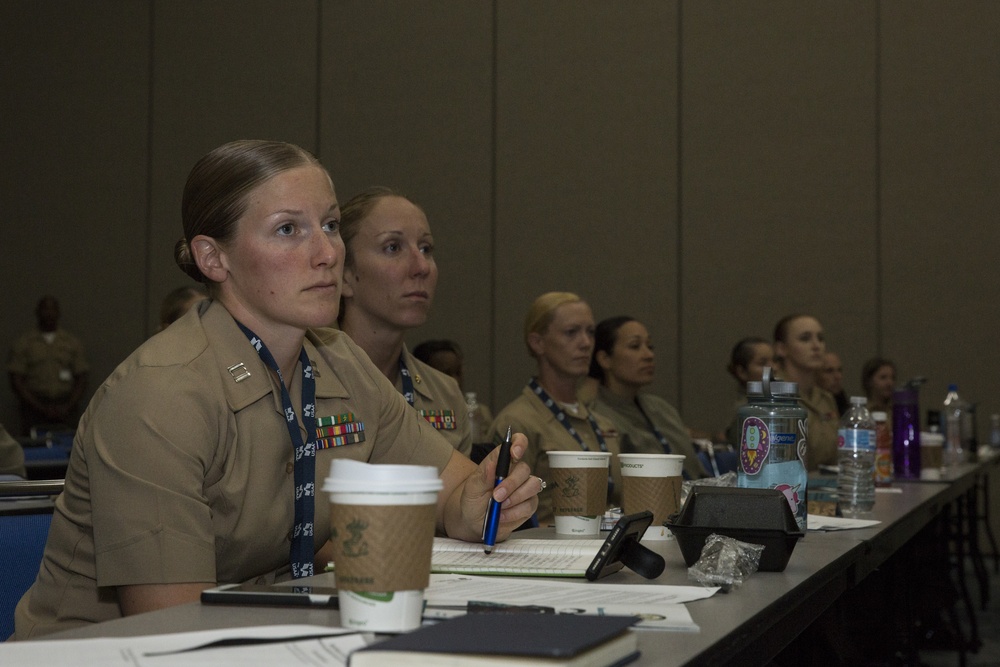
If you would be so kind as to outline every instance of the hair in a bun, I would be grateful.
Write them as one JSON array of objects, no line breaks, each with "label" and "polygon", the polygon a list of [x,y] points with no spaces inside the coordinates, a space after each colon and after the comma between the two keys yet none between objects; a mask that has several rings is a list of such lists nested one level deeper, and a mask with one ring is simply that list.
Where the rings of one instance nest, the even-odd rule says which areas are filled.
[{"label": "hair in a bun", "polygon": [[209,283],[196,264],[190,246],[190,240],[199,235],[209,236],[222,244],[230,240],[236,232],[236,223],[246,210],[247,196],[254,188],[280,173],[298,167],[310,165],[320,166],[315,157],[307,151],[293,144],[275,141],[257,140],[238,140],[223,145],[208,153],[195,164],[188,177],[182,197],[182,218],[184,237],[175,245],[174,256],[179,268],[198,282]]}]

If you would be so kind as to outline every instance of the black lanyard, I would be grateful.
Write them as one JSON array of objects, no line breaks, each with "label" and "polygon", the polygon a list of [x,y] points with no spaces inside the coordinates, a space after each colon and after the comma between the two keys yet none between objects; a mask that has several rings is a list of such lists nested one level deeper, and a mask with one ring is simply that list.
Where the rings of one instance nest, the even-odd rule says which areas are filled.
[{"label": "black lanyard", "polygon": [[637,396],[635,399],[635,404],[638,409],[645,419],[650,430],[660,443],[664,451],[664,453],[669,454],[672,452],[668,441],[662,433],[657,429],[648,415],[642,407]]},{"label": "black lanyard", "polygon": [[[648,415],[642,407],[638,397],[638,395],[635,399],[636,406],[645,419],[650,430],[660,443],[665,454],[671,454],[671,448],[669,442],[663,434],[657,429]],[[690,479],[687,471],[682,469],[682,477],[685,479]]]},{"label": "black lanyard", "polygon": [[[236,322],[257,351],[262,361],[278,374],[283,408],[294,454],[294,482],[295,488],[294,511],[294,524],[290,554],[291,568],[293,579],[313,575],[315,554],[314,539],[314,514],[316,444],[314,439],[304,442],[302,437],[288,390],[285,385],[282,374],[273,356],[259,337],[241,323]],[[303,347],[298,358],[302,369],[302,421],[306,432],[310,437],[316,433],[315,381],[310,362]]]}]

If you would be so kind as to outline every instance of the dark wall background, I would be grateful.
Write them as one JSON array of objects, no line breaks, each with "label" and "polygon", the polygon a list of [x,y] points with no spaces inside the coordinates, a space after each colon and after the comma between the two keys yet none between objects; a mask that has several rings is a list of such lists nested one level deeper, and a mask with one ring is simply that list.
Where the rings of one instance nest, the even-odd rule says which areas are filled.
[{"label": "dark wall background", "polygon": [[[315,151],[330,169],[342,201],[372,183],[391,184],[425,207],[435,233],[442,276],[432,320],[411,338],[453,336],[466,348],[468,384],[496,409],[514,397],[533,370],[520,337],[524,312],[536,294],[553,289],[575,290],[589,300],[598,318],[629,312],[647,323],[658,343],[657,391],[676,404],[690,425],[716,429],[728,422],[735,385],[724,369],[732,343],[749,333],[769,337],[776,319],[794,310],[814,313],[844,361],[849,392],[860,392],[860,365],[877,352],[897,360],[902,378],[926,375],[923,407],[938,403],[950,381],[980,405],[980,429],[1000,406],[1000,360],[992,353],[1000,321],[996,304],[1000,157],[1000,4],[986,0],[888,2],[807,0],[733,1],[463,0],[251,0],[112,2],[8,0],[0,4],[0,203],[3,214],[0,345],[32,326],[34,304],[42,293],[55,293],[63,303],[63,324],[86,341],[93,367],[91,390],[153,330],[161,297],[186,280],[172,262],[182,184],[193,161],[221,142],[244,137],[279,138]],[[5,382],[0,390],[0,421],[16,424],[14,397]]]}]

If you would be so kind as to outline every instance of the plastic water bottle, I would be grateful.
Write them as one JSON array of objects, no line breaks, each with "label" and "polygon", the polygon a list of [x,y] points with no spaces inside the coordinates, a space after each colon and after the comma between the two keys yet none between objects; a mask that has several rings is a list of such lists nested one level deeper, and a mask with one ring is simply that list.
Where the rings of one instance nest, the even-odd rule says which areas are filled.
[{"label": "plastic water bottle", "polygon": [[873,510],[875,498],[875,486],[876,426],[866,406],[867,398],[854,396],[850,400],[851,407],[841,419],[838,432],[838,500],[841,511],[846,517]]},{"label": "plastic water bottle", "polygon": [[478,409],[477,394],[474,392],[466,392],[465,395],[468,421],[472,440],[475,444],[480,441],[480,437],[478,419]]},{"label": "plastic water bottle", "polygon": [[940,419],[944,440],[943,464],[945,468],[958,465],[964,462],[966,458],[964,446],[966,438],[963,432],[963,425],[967,420],[967,413],[965,404],[958,393],[957,385],[949,384]]}]

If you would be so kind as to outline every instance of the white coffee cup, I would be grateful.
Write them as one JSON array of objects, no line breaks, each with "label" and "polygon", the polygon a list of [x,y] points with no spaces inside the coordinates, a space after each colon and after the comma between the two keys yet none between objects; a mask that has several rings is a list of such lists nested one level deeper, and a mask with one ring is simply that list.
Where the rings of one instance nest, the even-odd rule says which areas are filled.
[{"label": "white coffee cup", "polygon": [[[423,608],[423,592],[427,582],[434,530],[434,515],[439,491],[443,486],[435,467],[406,465],[378,465],[349,460],[334,460],[323,488],[329,494],[331,505],[331,522],[337,534],[332,537],[341,622],[344,627],[375,632],[406,632],[420,627]],[[391,579],[400,574],[408,581],[418,581],[420,586],[393,590],[366,590],[383,577]],[[400,521],[410,517],[401,528],[378,525],[379,518]],[[418,569],[401,573],[397,571],[414,567]]]},{"label": "white coffee cup", "polygon": [[[618,454],[623,486],[623,510],[625,514],[631,514],[648,509],[654,513],[653,522],[645,532],[643,539],[650,540],[665,540],[673,538],[671,532],[662,524],[667,517],[678,510],[679,506],[683,467],[685,455],[648,453]],[[638,501],[640,506],[631,506]]]},{"label": "white coffee cup", "polygon": [[[607,480],[611,453],[586,451],[547,451],[551,477],[550,484],[553,488],[553,507],[556,533],[562,535],[572,535],[578,537],[593,537],[600,533],[601,519],[607,504]],[[566,511],[562,506],[569,491],[582,500],[579,513]],[[588,497],[587,487],[594,493],[596,497]],[[602,470],[599,474],[592,472],[598,469]],[[586,510],[587,505],[593,514]],[[578,470],[580,474],[573,473]]]},{"label": "white coffee cup", "polygon": [[944,437],[941,433],[921,432],[920,436],[921,480],[940,480],[945,463]]}]

